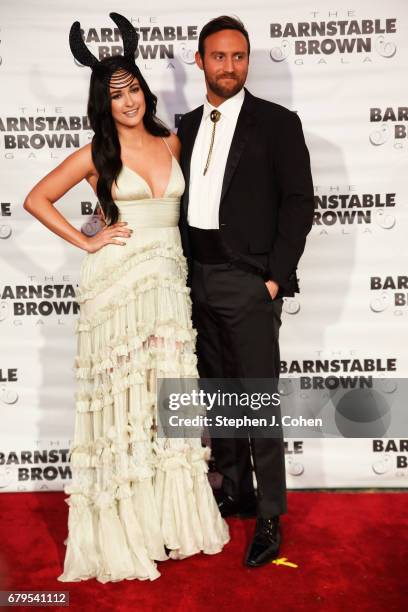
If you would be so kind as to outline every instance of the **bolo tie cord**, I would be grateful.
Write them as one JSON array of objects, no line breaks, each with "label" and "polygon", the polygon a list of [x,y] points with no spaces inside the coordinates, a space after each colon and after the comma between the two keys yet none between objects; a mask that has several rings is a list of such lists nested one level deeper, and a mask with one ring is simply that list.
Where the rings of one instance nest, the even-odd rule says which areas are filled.
[{"label": "bolo tie cord", "polygon": [[221,113],[217,110],[213,110],[212,112],[211,110],[210,118],[213,123],[213,127],[212,132],[210,145],[207,159],[205,167],[203,173],[203,175],[205,175],[208,169],[214,144],[215,137],[216,125],[219,120],[221,116]]}]

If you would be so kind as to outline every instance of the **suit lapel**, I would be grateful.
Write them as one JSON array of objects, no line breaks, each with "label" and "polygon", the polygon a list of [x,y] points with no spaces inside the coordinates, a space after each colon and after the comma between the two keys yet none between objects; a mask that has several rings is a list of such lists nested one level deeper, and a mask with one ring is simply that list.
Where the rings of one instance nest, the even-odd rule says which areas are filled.
[{"label": "suit lapel", "polygon": [[245,97],[237,122],[227,160],[223,181],[220,201],[220,205],[226,194],[235,171],[238,165],[241,156],[251,132],[251,129],[255,122],[252,111],[251,99],[251,95],[245,88]]},{"label": "suit lapel", "polygon": [[202,118],[203,110],[203,105],[202,107],[197,108],[192,117],[189,126],[186,126],[186,129],[182,144],[182,155],[184,162],[182,165],[185,181],[185,191],[183,197],[183,207],[187,215],[189,200],[189,187],[190,177],[191,159],[194,145]]}]

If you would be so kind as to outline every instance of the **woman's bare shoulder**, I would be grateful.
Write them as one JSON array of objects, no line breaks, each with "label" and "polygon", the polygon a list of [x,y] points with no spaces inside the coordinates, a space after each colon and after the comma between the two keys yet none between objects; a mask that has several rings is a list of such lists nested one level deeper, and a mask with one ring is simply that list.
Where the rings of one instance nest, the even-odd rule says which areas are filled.
[{"label": "woman's bare shoulder", "polygon": [[91,143],[89,143],[82,147],[69,156],[66,161],[68,161],[76,166],[80,166],[84,170],[86,170],[86,174],[89,175],[97,174],[96,168],[95,168],[92,156],[92,147]]},{"label": "woman's bare shoulder", "polygon": [[177,135],[176,134],[171,132],[169,136],[166,139],[167,142],[174,156],[178,159],[179,159],[180,155],[181,145],[180,141]]}]

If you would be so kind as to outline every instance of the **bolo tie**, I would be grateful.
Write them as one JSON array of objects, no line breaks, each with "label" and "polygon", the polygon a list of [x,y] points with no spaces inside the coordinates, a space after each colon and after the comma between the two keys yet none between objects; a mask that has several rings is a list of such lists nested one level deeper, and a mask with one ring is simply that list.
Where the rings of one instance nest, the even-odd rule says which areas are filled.
[{"label": "bolo tie", "polygon": [[221,113],[217,110],[212,110],[210,114],[210,118],[213,123],[213,127],[212,132],[210,145],[207,159],[205,167],[203,173],[203,175],[205,175],[208,169],[214,144],[216,125],[219,120],[221,116]]}]

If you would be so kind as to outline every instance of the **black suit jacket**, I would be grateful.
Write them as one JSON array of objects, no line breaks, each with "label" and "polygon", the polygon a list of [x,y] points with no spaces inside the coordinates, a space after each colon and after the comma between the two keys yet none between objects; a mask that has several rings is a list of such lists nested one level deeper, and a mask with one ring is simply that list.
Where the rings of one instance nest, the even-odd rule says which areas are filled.
[{"label": "black suit jacket", "polygon": [[[314,209],[313,185],[311,176],[309,155],[305,142],[300,120],[297,114],[279,105],[253,96],[245,88],[245,97],[238,119],[226,164],[219,210],[219,226],[224,243],[235,258],[255,268],[265,280],[272,279],[280,285],[280,296],[292,296],[299,291],[296,269],[305,246],[306,236],[311,229]],[[189,187],[191,155],[203,113],[203,106],[183,115],[177,132],[181,142],[181,165],[186,183],[186,188],[182,200],[179,224],[184,252],[188,262],[190,273],[192,260],[188,234],[187,215],[189,200]]]}]

